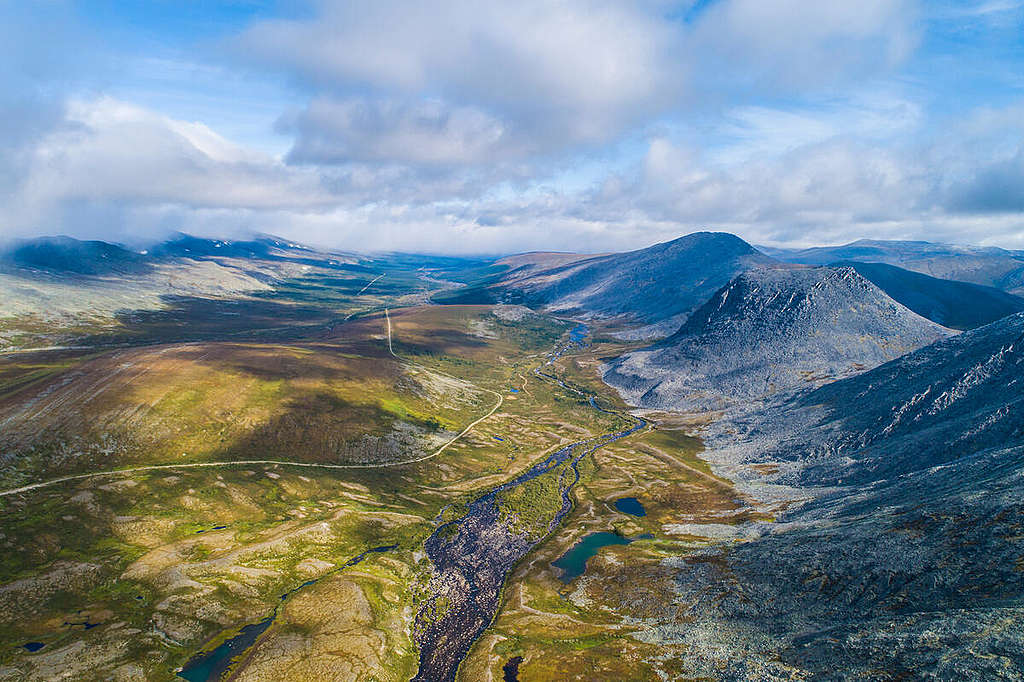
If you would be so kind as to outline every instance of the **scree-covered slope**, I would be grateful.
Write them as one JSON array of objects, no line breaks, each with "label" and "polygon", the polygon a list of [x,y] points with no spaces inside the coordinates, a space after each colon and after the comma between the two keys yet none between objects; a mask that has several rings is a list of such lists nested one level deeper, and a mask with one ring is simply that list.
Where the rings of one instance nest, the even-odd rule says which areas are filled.
[{"label": "scree-covered slope", "polygon": [[687,411],[721,409],[736,402],[754,400],[864,371],[952,333],[895,302],[851,268],[816,268],[801,270],[758,270],[741,274],[712,296],[676,333],[656,345],[623,356],[606,367],[605,380],[618,389],[630,403],[641,406]]}]

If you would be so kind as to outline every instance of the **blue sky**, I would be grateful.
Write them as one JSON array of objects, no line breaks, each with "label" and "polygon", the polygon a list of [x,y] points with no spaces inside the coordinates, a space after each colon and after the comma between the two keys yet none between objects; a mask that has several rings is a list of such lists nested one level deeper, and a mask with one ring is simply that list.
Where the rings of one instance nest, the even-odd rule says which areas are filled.
[{"label": "blue sky", "polygon": [[582,0],[494,2],[385,0],[76,2],[0,2],[0,237],[59,233],[143,243],[176,230],[225,236],[259,230],[340,248],[492,253],[539,249],[594,251],[640,247],[699,229],[729,230],[755,243],[802,246],[863,238],[920,239],[1024,248],[1024,0],[860,0],[855,3],[806,0]]}]

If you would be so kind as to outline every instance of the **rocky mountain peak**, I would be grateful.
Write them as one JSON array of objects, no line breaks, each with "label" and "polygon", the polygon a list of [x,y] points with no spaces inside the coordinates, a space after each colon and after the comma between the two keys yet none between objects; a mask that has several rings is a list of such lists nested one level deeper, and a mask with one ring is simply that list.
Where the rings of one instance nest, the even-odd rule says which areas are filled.
[{"label": "rocky mountain peak", "polygon": [[636,405],[682,410],[719,409],[737,400],[754,400],[778,393],[817,386],[827,381],[856,374],[951,334],[896,302],[850,267],[791,270],[761,269],[741,273],[714,294],[677,332],[655,346],[625,355],[610,365],[605,378]]}]

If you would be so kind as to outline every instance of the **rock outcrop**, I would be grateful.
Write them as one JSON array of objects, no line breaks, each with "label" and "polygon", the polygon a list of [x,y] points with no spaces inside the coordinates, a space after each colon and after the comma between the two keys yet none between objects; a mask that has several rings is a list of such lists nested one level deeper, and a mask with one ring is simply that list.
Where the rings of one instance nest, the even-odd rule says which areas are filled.
[{"label": "rock outcrop", "polygon": [[715,293],[676,333],[656,345],[624,355],[607,366],[604,379],[619,390],[627,401],[638,406],[685,411],[721,410],[735,403],[760,399],[860,373],[948,335],[952,332],[923,318],[893,300],[851,268],[818,268],[799,270],[758,270],[741,274]]}]

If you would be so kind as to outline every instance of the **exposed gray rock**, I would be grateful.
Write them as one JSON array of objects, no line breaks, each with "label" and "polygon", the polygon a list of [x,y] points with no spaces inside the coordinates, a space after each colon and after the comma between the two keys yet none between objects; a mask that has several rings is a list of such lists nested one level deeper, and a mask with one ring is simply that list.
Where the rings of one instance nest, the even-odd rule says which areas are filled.
[{"label": "exposed gray rock", "polygon": [[758,400],[782,392],[811,387],[836,378],[855,375],[952,333],[897,303],[850,268],[819,268],[802,270],[756,270],[739,275],[709,299],[676,333],[654,346],[625,355],[606,367],[605,380],[634,405],[683,411],[707,411],[724,409],[738,401]]},{"label": "exposed gray rock", "polygon": [[846,260],[888,264],[940,278],[990,286],[1017,293],[1024,291],[1024,252],[1003,250],[997,247],[978,247],[915,241],[869,240],[864,239],[841,246],[817,247],[802,250],[762,248],[765,252],[782,261],[814,265],[824,265]]},{"label": "exposed gray rock", "polygon": [[774,483],[805,486],[862,485],[942,465],[978,450],[1024,443],[1024,314],[1017,314],[986,326],[931,345],[857,377],[839,381],[760,410],[734,414],[714,427],[708,435],[720,453],[736,464],[774,464],[780,471],[769,479]]},{"label": "exposed gray rock", "polygon": [[666,620],[645,636],[691,647],[690,672],[726,679],[779,679],[792,674],[818,679],[1024,679],[1024,546],[1024,502],[1024,315],[1015,315],[983,328],[939,342],[863,374],[757,408],[730,413],[707,429],[705,456],[719,473],[735,474],[748,494],[755,497],[764,486],[786,485],[806,501],[778,514],[774,530],[741,543],[725,542],[716,551],[665,560],[677,570],[675,605],[686,627]]}]

